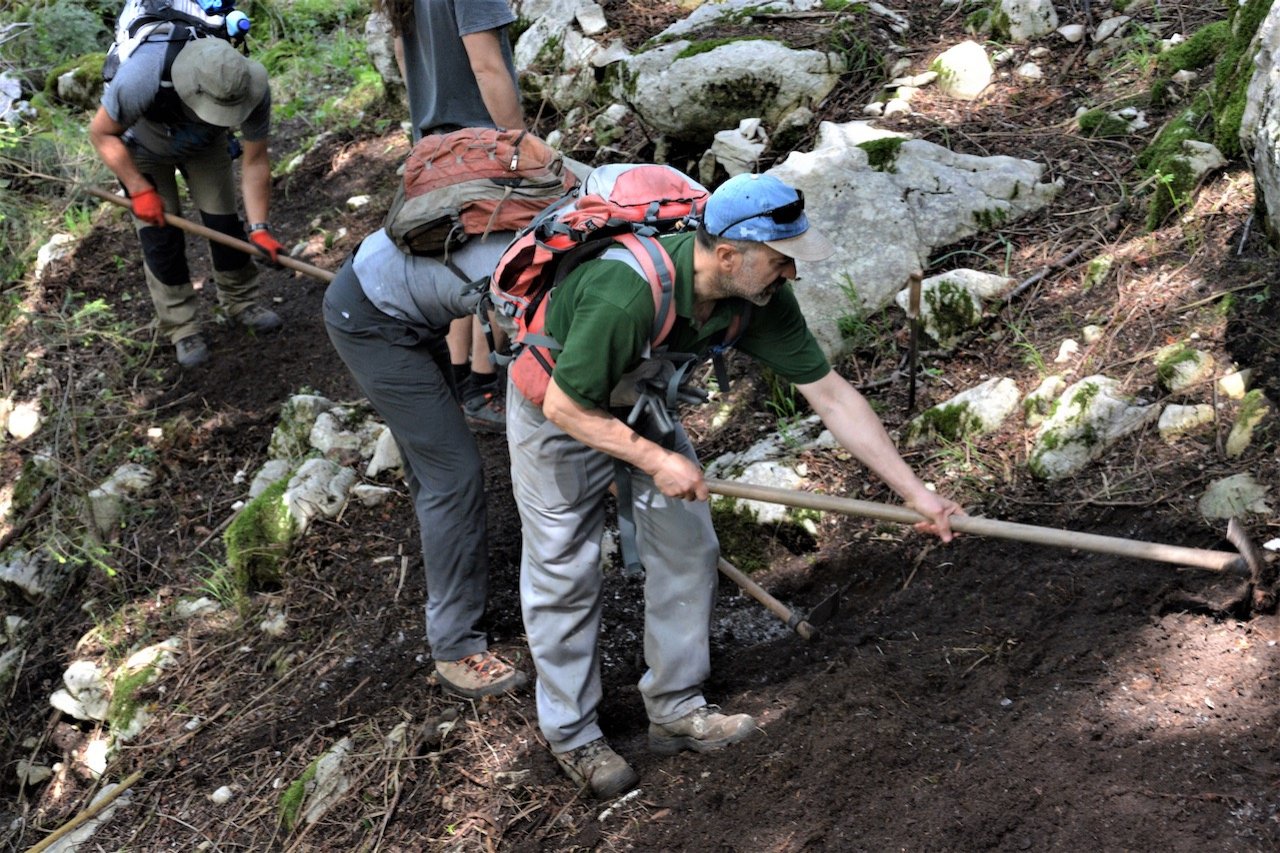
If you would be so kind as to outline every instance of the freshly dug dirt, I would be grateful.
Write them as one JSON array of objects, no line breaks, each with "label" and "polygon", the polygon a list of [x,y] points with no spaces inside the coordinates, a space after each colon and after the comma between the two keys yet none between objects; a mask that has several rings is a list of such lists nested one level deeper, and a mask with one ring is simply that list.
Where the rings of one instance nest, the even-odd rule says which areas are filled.
[{"label": "freshly dug dirt", "polygon": [[[254,597],[247,609],[180,621],[169,605],[203,594],[223,553],[219,533],[261,462],[281,404],[302,389],[349,401],[357,392],[322,329],[321,283],[268,268],[263,291],[287,322],[282,333],[260,338],[211,322],[212,364],[181,372],[162,341],[149,354],[70,321],[78,308],[101,299],[123,329],[145,338],[150,314],[133,233],[114,211],[40,287],[27,338],[3,342],[8,383],[23,392],[45,383],[62,406],[55,508],[117,465],[106,439],[130,433],[161,477],[115,548],[83,559],[73,594],[56,603],[6,602],[41,629],[2,711],[0,838],[22,850],[82,810],[96,785],[75,771],[94,728],[49,712],[48,699],[72,659],[107,659],[176,635],[182,664],[142,693],[156,719],[110,766],[110,780],[142,770],[130,801],[92,842],[108,850],[573,850],[736,851],[1035,850],[1266,851],[1280,848],[1279,621],[1242,603],[1240,580],[1148,562],[969,536],[945,546],[891,525],[825,515],[814,538],[758,530],[759,582],[803,614],[835,595],[840,605],[814,642],[804,642],[724,581],[716,610],[710,700],[760,721],[755,738],[719,753],[662,758],[647,753],[640,698],[642,582],[610,570],[606,585],[603,728],[643,777],[639,792],[607,805],[583,799],[557,771],[540,738],[532,695],[459,703],[434,685],[423,636],[421,555],[405,488],[381,508],[349,507],[336,521],[319,523],[290,558],[285,582]],[[1249,222],[1252,187],[1243,167],[1213,176],[1184,220],[1144,235],[1141,208],[1119,206],[1137,140],[1103,144],[1077,136],[1069,117],[1116,86],[1059,46],[1035,88],[1003,82],[975,105],[923,99],[902,128],[970,153],[1015,155],[1046,163],[1067,189],[1043,216],[941,251],[930,270],[977,265],[1026,279],[1088,240],[1096,245],[1018,296],[954,353],[925,352],[919,402],[927,406],[990,376],[1012,376],[1025,394],[1050,370],[1061,341],[1093,322],[1105,333],[1082,357],[1147,399],[1162,398],[1149,353],[1194,331],[1220,363],[1254,367],[1254,384],[1280,400],[1280,304],[1274,260]],[[1195,507],[1208,482],[1245,470],[1267,485],[1280,482],[1274,426],[1239,460],[1222,453],[1232,409],[1209,431],[1169,445],[1147,432],[1124,441],[1083,475],[1049,485],[1024,471],[1030,433],[1018,422],[977,442],[910,451],[907,461],[976,514],[1157,542],[1234,550]],[[284,242],[309,240],[306,261],[332,270],[381,219],[407,146],[400,132],[328,136],[277,187],[272,222]],[[496,646],[528,669],[517,595],[520,537],[503,437],[480,435],[489,499],[492,577],[487,627]],[[905,322],[893,311],[869,319],[865,346],[839,370],[866,391],[892,430],[906,422]],[[351,789],[313,825],[280,826],[280,796],[320,754],[345,737],[355,743]],[[745,359],[736,360],[736,392],[757,415],[714,427],[702,411],[686,419],[707,460],[775,429],[781,398]],[[812,489],[877,501],[893,498],[845,455],[814,451],[806,456]],[[922,3],[906,3],[921,61],[957,38],[958,24]],[[12,767],[22,758],[66,769],[40,788],[18,787]],[[1109,251],[1118,264],[1105,283],[1085,289],[1082,262]],[[6,480],[43,445],[39,439],[0,448]],[[1255,541],[1280,536],[1275,513],[1246,519]],[[848,94],[829,105],[830,117],[847,121],[861,109]],[[277,637],[258,629],[273,612],[285,613],[287,630]],[[1188,33],[1202,10],[1174,3]],[[192,240],[192,265],[208,274],[203,248]],[[374,202],[352,213],[345,200],[361,193]],[[275,149],[287,152],[294,128],[284,126]],[[641,28],[654,13],[649,7],[627,20]],[[223,785],[233,796],[221,805],[208,798]]]}]

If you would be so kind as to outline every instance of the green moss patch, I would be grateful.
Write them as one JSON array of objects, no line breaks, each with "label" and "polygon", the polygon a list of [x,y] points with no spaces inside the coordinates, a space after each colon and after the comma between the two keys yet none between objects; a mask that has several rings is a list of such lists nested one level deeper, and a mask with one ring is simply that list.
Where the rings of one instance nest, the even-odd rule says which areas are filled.
[{"label": "green moss patch", "polygon": [[729,44],[746,41],[777,41],[777,39],[764,38],[755,35],[709,39],[690,43],[677,54],[676,61],[712,51]]},{"label": "green moss patch", "polygon": [[120,674],[114,681],[111,700],[108,708],[107,723],[113,731],[126,731],[134,720],[141,702],[138,697],[139,691],[156,678],[157,669],[154,663],[135,672]]},{"label": "green moss patch", "polygon": [[980,319],[979,312],[969,291],[962,286],[952,281],[944,279],[935,286],[924,290],[922,296],[930,311],[930,323],[938,338],[937,343],[943,343],[953,339],[976,325]]},{"label": "green moss patch", "polygon": [[1083,135],[1092,138],[1122,138],[1131,135],[1130,123],[1106,110],[1094,109],[1081,114],[1077,119],[1077,123]]},{"label": "green moss patch", "polygon": [[906,141],[903,137],[892,136],[865,141],[856,146],[867,152],[869,165],[877,171],[893,173],[897,171],[896,164],[898,153],[902,145]]},{"label": "green moss patch", "polygon": [[280,824],[287,830],[292,830],[297,824],[299,812],[308,792],[309,786],[316,776],[319,759],[312,761],[299,778],[286,787],[281,794],[278,807]]},{"label": "green moss patch", "polygon": [[288,550],[295,532],[293,519],[289,514],[283,497],[288,486],[288,478],[283,478],[270,486],[260,495],[244,507],[229,526],[224,535],[228,564],[234,572],[237,587],[244,592],[269,584],[278,583],[282,577],[281,563]]},{"label": "green moss patch", "polygon": [[914,443],[932,437],[936,437],[951,441],[959,441],[970,435],[981,431],[983,426],[981,419],[975,414],[967,403],[951,403],[930,408],[908,424],[906,436],[908,443]]}]

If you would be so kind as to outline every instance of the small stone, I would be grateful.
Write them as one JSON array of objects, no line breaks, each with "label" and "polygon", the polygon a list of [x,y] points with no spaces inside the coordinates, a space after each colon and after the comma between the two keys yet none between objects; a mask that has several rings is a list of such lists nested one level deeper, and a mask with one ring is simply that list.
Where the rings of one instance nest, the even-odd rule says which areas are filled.
[{"label": "small stone", "polygon": [[222,805],[228,802],[234,797],[234,793],[231,787],[223,785],[209,795],[209,799],[215,804]]}]

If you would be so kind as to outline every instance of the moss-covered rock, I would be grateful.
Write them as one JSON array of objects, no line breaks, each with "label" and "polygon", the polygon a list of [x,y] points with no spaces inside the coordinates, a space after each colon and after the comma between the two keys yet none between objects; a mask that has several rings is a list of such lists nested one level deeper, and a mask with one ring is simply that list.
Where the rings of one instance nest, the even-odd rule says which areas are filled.
[{"label": "moss-covered rock", "polygon": [[1214,122],[1211,141],[1226,158],[1236,158],[1242,153],[1239,133],[1247,99],[1248,86],[1254,70],[1252,45],[1254,38],[1272,6],[1272,0],[1242,0],[1242,2],[1227,4],[1230,11],[1230,37],[1225,44],[1215,66],[1213,86]]},{"label": "moss-covered rock", "polygon": [[285,498],[289,480],[283,479],[273,484],[244,507],[228,527],[224,535],[228,566],[232,569],[237,588],[246,593],[265,584],[277,584],[282,577],[281,561],[287,554],[296,532],[295,522],[288,510]]},{"label": "moss-covered rock", "polygon": [[1248,392],[1242,400],[1224,449],[1227,456],[1233,458],[1240,456],[1252,441],[1255,431],[1273,411],[1273,406],[1260,389],[1255,389]]},{"label": "moss-covered rock", "polygon": [[1080,114],[1077,118],[1077,123],[1083,135],[1092,138],[1123,138],[1129,136],[1133,132],[1130,122],[1110,111],[1099,109],[1093,109]]},{"label": "moss-covered rock", "polygon": [[1214,362],[1212,356],[1207,353],[1197,350],[1185,343],[1176,343],[1164,347],[1157,351],[1155,358],[1155,365],[1158,379],[1163,387],[1172,392],[1177,392],[1194,385],[1206,379],[1214,372]]}]

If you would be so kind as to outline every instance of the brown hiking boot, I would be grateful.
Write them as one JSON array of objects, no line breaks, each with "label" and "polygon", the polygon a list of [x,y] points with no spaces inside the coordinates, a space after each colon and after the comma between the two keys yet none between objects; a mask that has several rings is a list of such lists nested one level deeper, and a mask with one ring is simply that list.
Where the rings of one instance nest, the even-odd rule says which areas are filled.
[{"label": "brown hiking boot", "polygon": [[671,756],[682,750],[690,750],[701,752],[716,750],[744,739],[757,730],[754,719],[746,714],[726,715],[721,713],[718,706],[709,704],[701,707],[678,719],[665,724],[651,723],[649,729],[649,745],[652,752]]},{"label": "brown hiking boot", "polygon": [[435,665],[437,677],[443,687],[450,692],[465,698],[476,698],[515,691],[527,685],[527,676],[501,657],[490,651],[485,651],[454,661],[436,661]]},{"label": "brown hiking boot", "polygon": [[552,754],[567,776],[598,799],[609,799],[627,791],[638,783],[639,777],[626,761],[615,752],[602,737],[567,753]]}]

